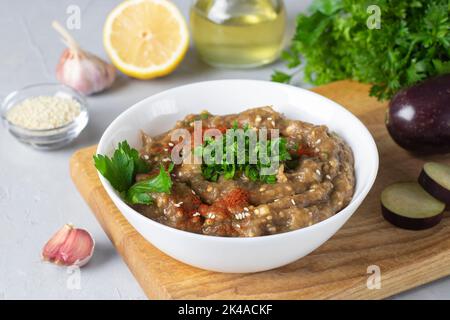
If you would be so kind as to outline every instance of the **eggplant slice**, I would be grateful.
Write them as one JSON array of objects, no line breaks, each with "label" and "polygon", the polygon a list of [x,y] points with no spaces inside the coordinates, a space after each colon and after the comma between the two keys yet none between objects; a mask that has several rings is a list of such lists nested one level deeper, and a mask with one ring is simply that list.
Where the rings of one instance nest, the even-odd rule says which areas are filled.
[{"label": "eggplant slice", "polygon": [[445,204],[431,196],[416,182],[399,182],[391,185],[384,189],[381,195],[381,200],[382,212],[385,219],[394,225],[403,229],[420,230],[430,228],[439,223],[443,216],[443,212],[445,209]]},{"label": "eggplant slice", "polygon": [[437,199],[445,203],[450,208],[450,167],[449,165],[433,162],[425,163],[418,180],[419,184],[430,194]]}]

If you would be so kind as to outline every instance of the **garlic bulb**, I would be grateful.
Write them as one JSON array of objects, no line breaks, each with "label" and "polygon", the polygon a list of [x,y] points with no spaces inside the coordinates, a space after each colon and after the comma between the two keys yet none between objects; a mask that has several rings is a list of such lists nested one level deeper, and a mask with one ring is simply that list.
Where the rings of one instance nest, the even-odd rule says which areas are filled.
[{"label": "garlic bulb", "polygon": [[81,49],[78,44],[70,34],[55,20],[52,25],[61,35],[65,44],[69,47],[64,50],[57,67],[56,76],[59,81],[77,90],[86,95],[88,95],[102,91],[108,88],[113,84],[116,75],[116,71],[113,65],[108,63],[94,55]]},{"label": "garlic bulb", "polygon": [[95,245],[95,241],[87,230],[74,228],[71,224],[66,224],[56,233],[52,237],[43,248],[42,255],[43,260],[54,263],[58,265],[71,266],[73,265],[81,267],[89,261],[93,253]]}]

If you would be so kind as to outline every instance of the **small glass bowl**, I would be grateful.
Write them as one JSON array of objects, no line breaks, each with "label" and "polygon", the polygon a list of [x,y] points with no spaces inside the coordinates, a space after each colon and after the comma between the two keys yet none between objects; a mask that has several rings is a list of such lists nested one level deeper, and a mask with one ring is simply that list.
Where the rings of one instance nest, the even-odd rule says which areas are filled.
[{"label": "small glass bowl", "polygon": [[[89,120],[86,100],[82,94],[67,86],[55,83],[50,83],[46,84],[38,84],[25,87],[9,94],[3,101],[1,107],[1,114],[2,122],[12,135],[21,142],[28,144],[37,149],[46,150],[58,149],[72,142],[81,132],[86,126]],[[72,121],[58,128],[37,130],[29,129],[18,126],[8,121],[7,116],[7,112],[27,98],[35,97],[37,96],[55,96],[71,98],[77,101],[80,105],[80,114]]]}]

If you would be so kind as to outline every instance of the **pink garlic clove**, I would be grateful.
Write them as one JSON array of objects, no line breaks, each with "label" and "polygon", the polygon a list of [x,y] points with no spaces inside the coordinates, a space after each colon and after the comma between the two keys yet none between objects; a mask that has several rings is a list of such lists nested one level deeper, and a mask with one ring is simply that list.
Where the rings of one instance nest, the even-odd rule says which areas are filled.
[{"label": "pink garlic clove", "polygon": [[75,228],[71,225],[66,224],[63,228],[56,233],[47,243],[44,247],[42,254],[44,260],[60,265],[69,266],[75,265],[80,267],[86,264],[92,256],[95,245],[95,241],[89,232],[83,229],[79,229]]},{"label": "pink garlic clove", "polygon": [[59,231],[55,233],[52,237],[46,244],[44,247],[42,254],[43,259],[47,261],[52,261],[57,257],[59,249],[64,243],[69,235],[70,231],[74,228],[70,225],[66,223]]}]

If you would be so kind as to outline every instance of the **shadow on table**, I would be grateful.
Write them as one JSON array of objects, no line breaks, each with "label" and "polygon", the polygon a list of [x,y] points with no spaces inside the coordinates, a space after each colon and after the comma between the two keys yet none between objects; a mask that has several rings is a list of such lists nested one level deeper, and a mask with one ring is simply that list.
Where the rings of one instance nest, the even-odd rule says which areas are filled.
[{"label": "shadow on table", "polygon": [[101,268],[111,260],[113,259],[113,258],[117,253],[113,246],[110,246],[112,245],[108,243],[97,242],[95,245],[95,250],[91,260],[89,262],[86,266],[86,268],[93,270],[97,268]]}]

